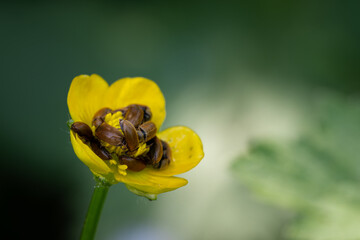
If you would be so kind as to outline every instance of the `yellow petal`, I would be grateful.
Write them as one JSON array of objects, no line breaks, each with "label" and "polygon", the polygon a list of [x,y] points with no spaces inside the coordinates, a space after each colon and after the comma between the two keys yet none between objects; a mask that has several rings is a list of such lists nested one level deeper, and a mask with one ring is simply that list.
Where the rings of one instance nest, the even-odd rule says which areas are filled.
[{"label": "yellow petal", "polygon": [[139,77],[134,78],[124,78],[119,80],[112,84],[105,95],[104,104],[112,109],[116,109],[120,108],[125,107],[131,104],[141,104],[150,107],[152,113],[152,117],[151,121],[155,123],[158,129],[159,129],[165,118],[166,113],[165,110],[165,100],[163,95],[157,84],[150,80],[145,78]]},{"label": "yellow petal", "polygon": [[127,171],[127,176],[121,176],[120,181],[142,192],[150,194],[158,194],[174,190],[187,184],[187,180],[182,178],[177,177],[173,177],[157,176],[149,174],[145,174],[143,171],[139,172],[135,172]]},{"label": "yellow petal", "polygon": [[156,175],[167,176],[171,176],[180,174],[188,171],[196,166],[201,160],[204,156],[203,148],[202,143],[199,137],[195,132],[190,129],[186,127],[180,126],[169,128],[159,133],[157,136],[161,139],[165,141],[170,145],[172,152],[173,158],[168,167],[163,170],[159,170],[149,167],[143,170],[144,171],[150,174]]},{"label": "yellow petal", "polygon": [[106,174],[111,172],[110,168],[106,165],[104,161],[97,156],[87,145],[83,143],[79,137],[75,137],[74,133],[70,131],[71,142],[73,146],[74,151],[79,159],[93,171],[99,174]]},{"label": "yellow petal", "polygon": [[92,74],[91,76],[85,75],[81,75],[74,78],[69,89],[67,101],[70,114],[72,118],[75,122],[80,121],[85,123],[91,126],[91,121],[94,115],[100,108],[104,107],[102,104],[104,95],[107,89],[108,89],[108,85],[106,81],[96,74]]}]

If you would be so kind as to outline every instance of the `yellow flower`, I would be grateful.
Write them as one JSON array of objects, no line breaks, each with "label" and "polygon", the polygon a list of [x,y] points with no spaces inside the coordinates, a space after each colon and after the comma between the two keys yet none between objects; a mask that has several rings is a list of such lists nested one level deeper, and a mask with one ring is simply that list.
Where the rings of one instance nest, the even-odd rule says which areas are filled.
[{"label": "yellow flower", "polygon": [[[188,171],[196,166],[204,156],[201,140],[191,129],[182,126],[172,127],[155,134],[165,119],[165,100],[159,87],[152,81],[141,77],[120,79],[110,86],[99,76],[95,74],[89,76],[84,74],[74,78],[69,89],[67,101],[70,114],[73,121],[79,125],[72,124],[70,136],[74,150],[79,159],[84,162],[96,176],[112,184],[123,182],[130,191],[150,199],[156,199],[157,194],[174,190],[187,184],[187,180],[174,176]],[[138,119],[130,117],[131,113],[129,109],[132,105],[137,109],[143,109],[133,113],[143,114],[140,119],[141,123],[133,123]],[[94,116],[105,108],[106,110],[99,123],[95,123]],[[127,134],[125,127],[129,125],[130,132],[136,130],[136,135]],[[154,152],[162,155],[152,162],[150,158],[154,158]],[[145,140],[145,135],[149,137],[154,129],[152,140]],[[88,127],[92,130],[87,132],[78,128]],[[162,146],[160,150],[155,150],[156,146]],[[135,160],[135,167],[130,163]],[[109,131],[101,129],[109,127]],[[128,122],[135,119],[130,125]],[[145,116],[148,110],[147,120]],[[114,131],[116,136],[111,135]],[[111,142],[116,139],[116,143]]]}]

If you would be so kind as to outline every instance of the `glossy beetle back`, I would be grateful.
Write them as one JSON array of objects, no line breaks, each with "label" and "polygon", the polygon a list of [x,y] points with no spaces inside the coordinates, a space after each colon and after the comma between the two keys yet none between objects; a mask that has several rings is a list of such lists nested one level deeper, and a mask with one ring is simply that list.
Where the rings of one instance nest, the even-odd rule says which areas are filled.
[{"label": "glossy beetle back", "polygon": [[153,122],[149,121],[148,121],[139,126],[139,130],[138,133],[140,142],[146,142],[150,140],[154,137],[156,136],[157,129],[155,124]]},{"label": "glossy beetle back", "polygon": [[96,130],[95,133],[96,137],[97,137],[101,140],[108,143],[109,144],[115,146],[119,146],[123,145],[124,137],[122,133],[117,129],[106,123],[102,123]]},{"label": "glossy beetle back", "polygon": [[87,142],[91,141],[94,137],[91,129],[88,125],[82,122],[74,122],[71,126],[71,130],[77,134],[83,141]]},{"label": "glossy beetle back", "polygon": [[125,141],[127,145],[128,148],[131,152],[137,149],[139,145],[139,141],[137,133],[135,127],[127,120],[120,120],[120,124],[121,128],[124,133]]},{"label": "glossy beetle back", "polygon": [[138,105],[134,104],[133,105],[129,105],[124,119],[127,120],[132,123],[135,128],[139,126],[143,120],[144,114],[144,112]]},{"label": "glossy beetle back", "polygon": [[141,159],[140,158],[136,158],[125,156],[123,156],[119,159],[120,163],[120,164],[124,164],[127,165],[129,170],[137,172],[143,170],[146,166],[145,162]]}]

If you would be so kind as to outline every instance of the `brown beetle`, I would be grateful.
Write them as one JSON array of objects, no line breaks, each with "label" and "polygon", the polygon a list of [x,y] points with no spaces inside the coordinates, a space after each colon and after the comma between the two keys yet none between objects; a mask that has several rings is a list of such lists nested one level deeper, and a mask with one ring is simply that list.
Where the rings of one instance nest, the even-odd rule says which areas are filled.
[{"label": "brown beetle", "polygon": [[144,115],[144,111],[138,106],[140,105],[133,104],[128,106],[128,110],[126,112],[124,119],[127,120],[133,124],[136,129],[139,125],[140,125],[143,120]]},{"label": "brown beetle", "polygon": [[86,143],[90,141],[94,138],[93,133],[90,127],[86,124],[82,122],[74,122],[71,126],[71,130],[77,134],[84,143]]},{"label": "brown beetle", "polygon": [[123,120],[121,119],[119,120],[120,126],[124,134],[125,140],[128,148],[131,152],[137,149],[139,145],[139,141],[137,133],[135,127],[127,120]]},{"label": "brown beetle", "polygon": [[164,141],[161,141],[163,146],[163,154],[162,158],[158,163],[154,164],[154,166],[153,167],[157,169],[163,169],[167,167],[170,163],[172,159],[172,154],[171,149],[168,143]]},{"label": "brown beetle", "polygon": [[103,108],[101,109],[95,113],[95,114],[92,121],[92,125],[96,127],[96,128],[101,125],[104,121],[105,116],[112,111],[110,108]]},{"label": "brown beetle", "polygon": [[152,114],[150,108],[144,105],[137,105],[143,110],[144,114],[144,115],[142,123],[146,122],[150,120],[151,120]]},{"label": "brown beetle", "polygon": [[104,160],[108,160],[112,159],[110,154],[105,148],[101,146],[100,142],[92,135],[92,132],[90,128],[87,124],[80,122],[76,122],[72,124],[71,129],[71,130],[77,134],[84,144],[85,144],[89,145],[93,152],[102,159]]},{"label": "brown beetle", "polygon": [[139,137],[139,141],[142,142],[146,142],[150,140],[154,137],[156,136],[157,129],[155,124],[153,122],[149,121],[144,123],[139,126],[139,131],[138,129],[137,133]]},{"label": "brown beetle", "polygon": [[94,140],[90,142],[90,146],[93,152],[99,157],[103,160],[110,160],[112,157],[110,153],[102,146],[101,146],[100,142],[95,139]]},{"label": "brown beetle", "polygon": [[119,158],[120,164],[124,164],[127,165],[129,170],[137,172],[143,170],[146,166],[145,162],[140,158],[136,158],[125,156],[123,156]]},{"label": "brown beetle", "polygon": [[163,153],[163,148],[161,140],[157,137],[155,137],[150,141],[152,141],[150,149],[148,153],[148,155],[150,159],[149,163],[152,165],[156,164],[157,163],[162,159]]},{"label": "brown beetle", "polygon": [[95,130],[95,135],[101,140],[110,144],[111,145],[115,146],[119,146],[124,145],[124,137],[122,133],[119,130],[104,122]]},{"label": "brown beetle", "polygon": [[[132,124],[136,127],[138,127],[139,124],[149,121],[151,119],[152,115],[150,108],[144,105],[136,104],[132,104],[128,106],[123,108],[117,109],[112,111],[112,113],[115,113],[121,111],[126,120],[128,120],[133,123],[135,123],[136,124]],[[129,116],[126,118],[125,116],[127,112],[130,109],[133,113],[135,115],[140,115],[140,118],[139,118],[135,116]],[[139,110],[139,107],[143,112],[143,117],[141,120],[141,112],[137,111]],[[130,121],[129,119],[135,119]],[[141,123],[137,123],[138,120]]]}]

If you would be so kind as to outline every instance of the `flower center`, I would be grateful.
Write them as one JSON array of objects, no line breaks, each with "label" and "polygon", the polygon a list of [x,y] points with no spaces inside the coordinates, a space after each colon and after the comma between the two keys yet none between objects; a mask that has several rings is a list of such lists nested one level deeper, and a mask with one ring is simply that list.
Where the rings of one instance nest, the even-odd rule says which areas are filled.
[{"label": "flower center", "polygon": [[81,122],[76,122],[71,125],[71,130],[87,145],[91,148],[93,152],[107,163],[107,165],[121,175],[126,175],[126,169],[133,171],[140,171],[149,166],[158,169],[162,169],[169,165],[172,157],[169,145],[165,142],[156,137],[157,128],[155,124],[151,121],[152,115],[150,108],[143,105],[133,104],[124,108],[113,110],[109,108],[102,108],[94,115],[91,128],[86,124]]},{"label": "flower center", "polygon": [[[136,136],[137,132],[133,131],[131,124],[129,128],[130,129],[127,140],[123,143],[119,145],[113,145],[101,139],[103,136],[103,132],[97,131],[101,143],[106,149],[110,154],[116,154],[117,156],[128,155],[132,157],[137,157],[145,154],[149,151],[149,147],[146,143],[142,142],[141,143],[137,141],[138,136]],[[110,112],[105,115],[104,119],[104,123],[108,124],[118,130],[121,134],[125,134],[120,124],[124,119],[123,114],[119,111],[114,113]],[[96,133],[96,127],[92,126],[93,131]],[[129,141],[131,150],[127,147]],[[137,144],[137,149],[136,147]]]}]

